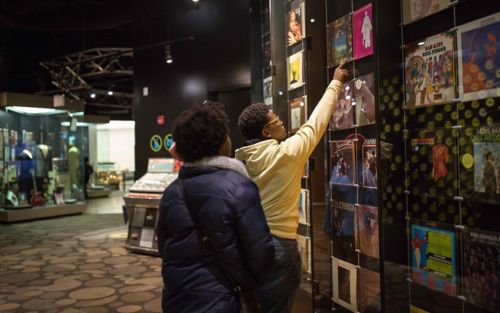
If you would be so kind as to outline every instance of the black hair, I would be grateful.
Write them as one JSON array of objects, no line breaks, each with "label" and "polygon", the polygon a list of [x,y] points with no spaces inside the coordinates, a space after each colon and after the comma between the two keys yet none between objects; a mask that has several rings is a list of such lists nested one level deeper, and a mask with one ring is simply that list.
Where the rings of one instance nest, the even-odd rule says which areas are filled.
[{"label": "black hair", "polygon": [[263,103],[254,103],[245,108],[240,115],[238,121],[238,126],[241,132],[248,140],[253,139],[261,139],[262,135],[262,130],[268,122],[268,115],[269,110],[268,106]]},{"label": "black hair", "polygon": [[207,101],[202,104],[194,106],[187,110],[182,112],[175,120],[173,124],[173,137],[176,144],[176,152],[184,162],[193,162],[203,158],[217,155],[220,149],[225,142],[226,138],[229,134],[229,120],[227,115],[224,110],[224,106],[220,103]]}]

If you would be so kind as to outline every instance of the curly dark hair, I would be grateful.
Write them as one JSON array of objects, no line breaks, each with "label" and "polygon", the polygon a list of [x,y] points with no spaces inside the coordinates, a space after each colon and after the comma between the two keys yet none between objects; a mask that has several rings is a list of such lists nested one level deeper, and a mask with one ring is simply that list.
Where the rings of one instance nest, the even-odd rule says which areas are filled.
[{"label": "curly dark hair", "polygon": [[173,124],[173,137],[176,144],[176,153],[186,162],[193,162],[203,158],[217,155],[221,146],[226,142],[226,137],[229,133],[229,120],[222,104],[215,102],[205,102],[205,103],[194,106],[187,110],[182,112],[175,120]]},{"label": "curly dark hair", "polygon": [[268,115],[269,110],[268,106],[263,103],[254,103],[245,108],[240,115],[238,121],[238,126],[241,132],[248,140],[253,139],[262,139],[262,130],[264,126],[268,123]]}]

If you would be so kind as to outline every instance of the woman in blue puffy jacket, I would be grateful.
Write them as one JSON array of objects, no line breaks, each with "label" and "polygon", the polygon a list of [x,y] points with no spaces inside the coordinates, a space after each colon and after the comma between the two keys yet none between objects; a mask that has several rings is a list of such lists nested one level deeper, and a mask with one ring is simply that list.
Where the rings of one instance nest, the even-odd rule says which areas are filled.
[{"label": "woman in blue puffy jacket", "polygon": [[249,312],[259,312],[259,306],[255,291],[258,283],[262,280],[272,266],[274,255],[272,240],[260,203],[260,199],[257,187],[249,178],[244,166],[241,162],[229,157],[231,153],[231,142],[229,136],[228,118],[221,104],[215,103],[204,103],[181,113],[174,123],[173,136],[176,143],[176,154],[185,162],[179,173],[179,177],[165,191],[160,204],[160,216],[158,222],[158,250],[163,259],[162,272],[164,287],[162,303],[163,311],[168,313],[229,312],[240,312],[241,298],[243,298]]}]

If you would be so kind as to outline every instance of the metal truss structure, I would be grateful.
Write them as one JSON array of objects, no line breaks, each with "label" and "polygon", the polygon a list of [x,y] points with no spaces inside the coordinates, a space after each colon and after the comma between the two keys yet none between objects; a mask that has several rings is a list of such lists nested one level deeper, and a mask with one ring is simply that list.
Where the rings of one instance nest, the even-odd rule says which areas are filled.
[{"label": "metal truss structure", "polygon": [[121,113],[130,112],[132,108],[132,92],[131,83],[133,72],[132,64],[133,48],[95,48],[56,58],[48,61],[40,62],[40,64],[47,72],[50,78],[50,83],[57,89],[39,92],[39,94],[58,94],[62,93],[75,99],[81,100],[85,101],[87,105],[99,107],[113,108]]}]

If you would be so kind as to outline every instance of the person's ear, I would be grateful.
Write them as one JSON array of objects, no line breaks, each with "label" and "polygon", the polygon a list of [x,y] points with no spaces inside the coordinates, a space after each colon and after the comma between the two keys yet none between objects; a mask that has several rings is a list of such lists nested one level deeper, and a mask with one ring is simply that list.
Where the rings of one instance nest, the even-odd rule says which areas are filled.
[{"label": "person's ear", "polygon": [[263,128],[261,132],[262,138],[267,139],[271,138],[272,134],[271,133],[267,128]]}]

